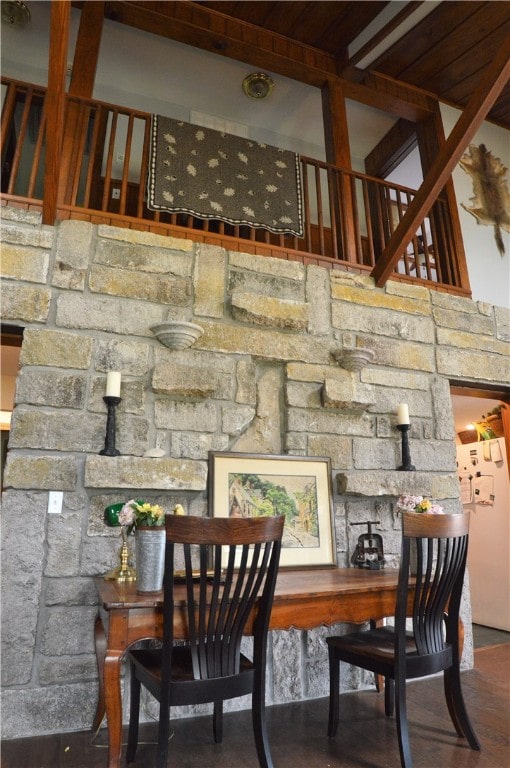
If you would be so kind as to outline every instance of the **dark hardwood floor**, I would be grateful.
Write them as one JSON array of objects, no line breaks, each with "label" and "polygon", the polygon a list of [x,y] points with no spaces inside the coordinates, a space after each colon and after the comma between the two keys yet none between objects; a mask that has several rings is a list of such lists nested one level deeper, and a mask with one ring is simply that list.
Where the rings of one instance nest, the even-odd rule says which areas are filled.
[{"label": "dark hardwood floor", "polygon": [[[510,764],[510,634],[489,632],[482,639],[488,644],[476,649],[474,669],[464,672],[462,678],[466,704],[482,746],[482,752],[471,751],[464,740],[456,737],[444,701],[441,676],[413,682],[408,685],[408,715],[415,768],[507,768]],[[384,717],[383,695],[371,690],[341,696],[342,717],[337,738],[331,740],[326,737],[327,699],[322,699],[268,707],[269,732],[275,768],[399,768],[399,760],[394,719]],[[169,764],[175,768],[258,768],[252,734],[249,710],[225,715],[224,739],[221,745],[213,744],[211,719],[206,717],[174,721]],[[104,768],[106,764],[106,730],[102,729],[92,743],[90,732],[56,734],[51,736],[5,741],[2,746],[1,768]],[[135,768],[149,768],[153,765],[155,725],[143,726]]]}]

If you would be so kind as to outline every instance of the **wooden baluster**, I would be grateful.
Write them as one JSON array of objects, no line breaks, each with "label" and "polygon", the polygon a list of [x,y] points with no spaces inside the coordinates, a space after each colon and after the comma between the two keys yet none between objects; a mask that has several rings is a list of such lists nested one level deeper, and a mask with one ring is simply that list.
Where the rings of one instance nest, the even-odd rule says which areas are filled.
[{"label": "wooden baluster", "polygon": [[7,191],[8,194],[13,194],[18,174],[24,145],[26,136],[30,111],[32,104],[33,88],[29,87],[26,91],[25,99],[18,133],[16,141],[16,145],[12,161],[11,170],[11,174]]},{"label": "wooden baluster", "polygon": [[33,198],[36,183],[41,162],[42,151],[44,143],[44,138],[46,127],[47,115],[46,100],[43,98],[43,103],[40,123],[38,127],[37,139],[34,149],[34,153],[29,181],[27,191],[27,197]]},{"label": "wooden baluster", "polygon": [[104,179],[104,182],[101,211],[109,211],[109,204],[111,184],[111,176],[113,160],[113,155],[117,126],[118,110],[114,108],[111,112],[112,117],[111,121],[107,155],[106,162],[106,167]]}]

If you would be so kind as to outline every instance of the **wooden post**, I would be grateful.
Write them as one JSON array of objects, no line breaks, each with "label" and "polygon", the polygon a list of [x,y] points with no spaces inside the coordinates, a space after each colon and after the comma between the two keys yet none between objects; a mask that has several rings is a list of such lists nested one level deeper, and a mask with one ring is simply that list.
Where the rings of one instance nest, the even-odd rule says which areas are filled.
[{"label": "wooden post", "polygon": [[70,4],[69,0],[52,0],[51,7],[48,82],[46,98],[47,110],[46,141],[46,158],[44,178],[43,212],[42,217],[43,223],[53,225],[55,221],[57,208],[58,186],[64,128],[66,64],[69,34]]},{"label": "wooden post", "polygon": [[[88,99],[92,98],[103,25],[104,9],[104,2],[88,2],[83,5],[74,56],[69,95]],[[74,174],[79,175],[80,170],[77,166],[78,160],[78,151],[82,134],[87,131],[89,112],[83,105],[70,101],[68,109],[63,142],[59,189],[59,202],[76,203],[71,199],[74,183]]]},{"label": "wooden post", "polygon": [[[429,216],[434,229],[435,235],[433,241],[435,260],[441,270],[443,276],[448,275],[448,269],[452,269],[456,278],[455,284],[470,291],[470,286],[457,203],[451,175],[447,180],[441,194],[444,199],[449,218],[450,226],[447,233],[441,225],[441,214],[432,206]],[[416,129],[421,162],[425,177],[445,142],[444,130],[438,104],[432,117],[417,124]],[[453,260],[454,264],[445,263]]]},{"label": "wooden post", "polygon": [[[341,82],[337,79],[328,81],[322,90],[322,99],[326,155],[326,159],[328,163],[347,170],[351,170],[351,163],[347,120],[344,91]],[[354,225],[354,200],[351,187],[351,176],[342,175],[341,182],[333,197],[334,208],[331,212],[331,216],[336,222],[336,230],[338,238],[338,252],[341,258],[356,263],[356,239]]]}]

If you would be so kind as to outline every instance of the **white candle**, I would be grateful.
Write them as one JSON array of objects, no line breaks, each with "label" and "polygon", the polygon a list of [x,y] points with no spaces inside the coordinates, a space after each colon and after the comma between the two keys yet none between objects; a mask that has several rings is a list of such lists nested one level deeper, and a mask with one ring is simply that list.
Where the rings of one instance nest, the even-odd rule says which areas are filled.
[{"label": "white candle", "polygon": [[116,371],[111,371],[107,373],[106,394],[107,397],[120,397],[121,379],[121,373]]},{"label": "white candle", "polygon": [[409,413],[409,409],[407,404],[399,404],[397,407],[397,425],[409,425],[410,423]]}]

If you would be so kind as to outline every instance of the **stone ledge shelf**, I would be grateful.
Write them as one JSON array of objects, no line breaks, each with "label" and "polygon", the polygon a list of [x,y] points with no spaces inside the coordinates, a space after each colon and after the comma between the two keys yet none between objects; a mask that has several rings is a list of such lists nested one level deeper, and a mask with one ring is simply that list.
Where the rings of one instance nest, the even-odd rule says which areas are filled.
[{"label": "stone ledge shelf", "polygon": [[336,489],[339,494],[348,494],[366,497],[393,496],[397,497],[402,494],[421,495],[435,499],[458,498],[458,478],[456,473],[444,474],[415,471],[411,472],[401,471],[369,471],[337,473],[336,478]]},{"label": "stone ledge shelf", "polygon": [[132,489],[204,491],[207,486],[207,466],[205,462],[183,459],[161,458],[145,458],[130,456],[111,457],[97,456],[86,456],[84,485],[88,488],[128,488]]}]

